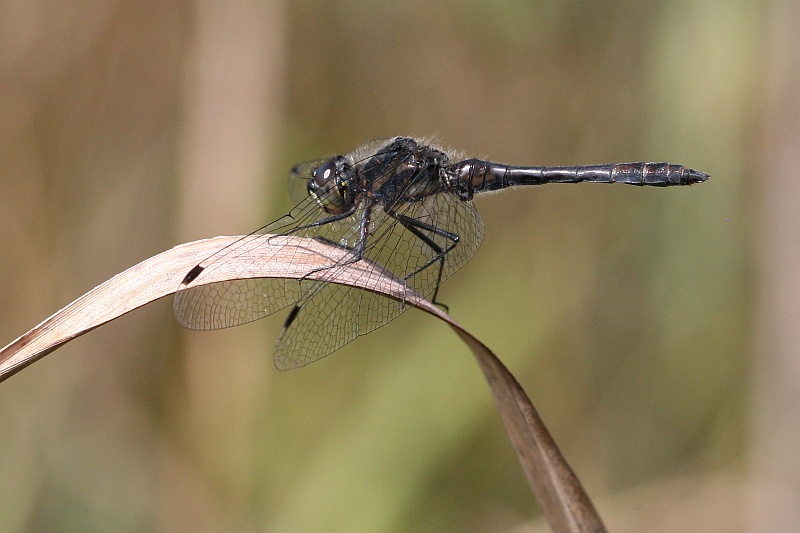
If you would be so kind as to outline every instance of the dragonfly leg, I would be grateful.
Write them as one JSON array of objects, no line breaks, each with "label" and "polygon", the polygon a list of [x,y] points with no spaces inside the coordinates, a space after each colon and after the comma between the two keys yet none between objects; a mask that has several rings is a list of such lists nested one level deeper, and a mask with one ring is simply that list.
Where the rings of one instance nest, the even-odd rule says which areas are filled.
[{"label": "dragonfly leg", "polygon": [[[314,239],[351,252],[351,254],[343,261],[328,267],[322,267],[311,270],[300,278],[300,281],[306,280],[310,275],[318,272],[355,263],[363,258],[366,245],[368,239],[371,208],[367,208],[362,215],[359,225],[359,239],[355,246],[351,247],[337,243],[324,237],[315,236]],[[330,217],[319,223],[326,223],[345,218],[338,215],[334,217]],[[318,224],[309,224],[308,227],[313,227]]]},{"label": "dragonfly leg", "polygon": [[342,213],[336,214],[314,222],[297,226],[292,228],[287,231],[274,235],[274,237],[284,237],[292,235],[305,230],[321,226],[341,220],[353,215],[356,212],[357,206],[355,206],[350,209]]},{"label": "dragonfly leg", "polygon": [[[435,256],[426,263],[406,276],[407,280],[435,263],[439,263],[437,278],[434,292],[432,298],[433,303],[443,308],[447,312],[449,310],[448,306],[436,300],[439,288],[441,284],[445,261],[447,253],[453,249],[457,244],[460,236],[444,230],[438,227],[401,214],[389,212],[389,214],[399,222],[410,232],[418,238],[435,252]],[[450,241],[450,244],[444,249],[430,237],[423,232],[425,231],[438,235]]]}]

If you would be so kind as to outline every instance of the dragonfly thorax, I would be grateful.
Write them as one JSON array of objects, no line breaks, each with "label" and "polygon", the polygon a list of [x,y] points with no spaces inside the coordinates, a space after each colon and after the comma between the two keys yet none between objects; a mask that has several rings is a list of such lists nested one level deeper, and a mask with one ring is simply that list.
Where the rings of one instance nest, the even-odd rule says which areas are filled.
[{"label": "dragonfly thorax", "polygon": [[394,209],[408,203],[418,202],[443,191],[442,173],[449,161],[446,153],[433,147],[419,144],[411,138],[397,137],[375,156],[365,161],[362,171],[365,177],[364,182],[379,202]]}]

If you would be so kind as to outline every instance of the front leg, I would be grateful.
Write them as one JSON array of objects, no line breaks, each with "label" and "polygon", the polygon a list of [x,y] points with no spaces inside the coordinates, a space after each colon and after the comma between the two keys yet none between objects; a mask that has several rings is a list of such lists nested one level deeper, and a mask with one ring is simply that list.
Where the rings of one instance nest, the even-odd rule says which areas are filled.
[{"label": "front leg", "polygon": [[[339,262],[329,267],[322,267],[314,269],[305,274],[300,280],[306,280],[311,274],[330,269],[355,263],[363,258],[366,247],[369,237],[369,227],[371,218],[372,206],[368,206],[364,210],[359,223],[359,230],[358,239],[355,246],[351,247],[337,243],[324,237],[319,236],[315,236],[314,239],[351,251],[344,261]],[[340,218],[335,219],[340,221]]]}]

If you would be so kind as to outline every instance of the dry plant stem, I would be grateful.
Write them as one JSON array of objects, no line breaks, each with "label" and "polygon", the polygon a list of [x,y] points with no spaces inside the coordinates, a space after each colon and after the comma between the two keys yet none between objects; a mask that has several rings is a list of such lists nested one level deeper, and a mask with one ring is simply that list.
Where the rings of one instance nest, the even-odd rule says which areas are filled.
[{"label": "dry plant stem", "polygon": [[[377,265],[362,261],[337,270],[335,279],[324,269],[346,251],[315,240],[259,235],[247,238],[263,240],[263,247],[278,246],[281,252],[268,263],[260,261],[257,252],[235,258],[223,268],[214,269],[205,279],[208,283],[230,279],[273,277],[300,278],[310,271],[323,268],[308,277],[349,285],[380,293],[397,300],[402,300],[447,322],[471,349],[487,379],[513,446],[527,478],[551,527],[558,532],[594,532],[605,531],[601,520],[579,481],[566,462],[524,391],[514,377],[491,351],[437,307],[416,294],[408,294],[402,282]],[[181,245],[144,261],[117,275],[68,305],[11,343],[0,351],[0,382],[69,341],[103,324],[150,302],[175,292],[186,273],[205,258],[242,237],[217,237]]]}]

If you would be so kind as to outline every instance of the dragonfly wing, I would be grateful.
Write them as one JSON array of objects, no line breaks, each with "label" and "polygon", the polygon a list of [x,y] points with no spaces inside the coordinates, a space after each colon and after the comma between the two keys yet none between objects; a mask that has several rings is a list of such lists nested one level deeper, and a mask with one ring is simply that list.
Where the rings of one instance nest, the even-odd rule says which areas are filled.
[{"label": "dragonfly wing", "polygon": [[[364,275],[373,276],[389,275],[420,295],[429,296],[435,291],[438,284],[463,265],[476,251],[483,235],[482,221],[472,205],[446,195],[428,197],[425,201],[404,206],[392,216],[380,210],[374,211],[364,255],[367,260],[378,265],[377,269],[365,271]],[[277,342],[275,353],[275,364],[280,370],[300,367],[325,357],[361,335],[366,334],[388,323],[409,308],[402,299],[392,299],[378,293],[335,283],[318,282],[292,308]],[[426,238],[422,239],[397,220],[400,215],[410,217],[422,223],[414,227]],[[343,268],[341,264],[329,271],[329,279],[336,279],[337,271]],[[430,246],[431,241],[442,253],[449,249],[443,257]],[[452,235],[459,235],[455,242]],[[354,253],[350,260],[357,260]]]},{"label": "dragonfly wing", "polygon": [[388,298],[376,293],[340,284],[319,282],[292,310],[277,341],[275,352],[275,366],[282,370],[296,368],[309,364],[330,354],[356,338],[384,325],[403,312],[408,307],[401,302]]},{"label": "dragonfly wing", "polygon": [[[197,275],[188,275],[176,293],[173,308],[177,321],[185,327],[204,330],[230,327],[260,319],[295,303],[313,286],[314,282],[305,280],[274,278],[252,278],[252,263],[268,265],[282,251],[274,246],[276,240],[267,245],[269,240],[263,234],[290,235],[309,238],[316,238],[336,243],[352,240],[354,221],[349,219],[335,223],[316,225],[327,218],[327,214],[319,208],[316,198],[308,197],[287,215],[220,250],[192,269]],[[218,279],[219,269],[224,269],[225,281],[203,282],[209,279]],[[239,278],[246,261],[248,276]]]},{"label": "dragonfly wing", "polygon": [[[397,301],[373,292],[325,281],[243,277],[238,279],[233,265],[240,264],[243,253],[264,264],[274,259],[276,249],[264,245],[264,233],[311,238],[329,243],[351,252],[339,257],[327,271],[326,280],[335,280],[344,267],[362,257],[381,267],[363,275],[379,276],[382,268],[420,295],[431,296],[442,282],[462,266],[477,250],[483,235],[483,224],[473,205],[446,191],[427,195],[415,184],[420,200],[410,200],[398,205],[382,205],[373,199],[370,210],[362,204],[348,217],[333,217],[320,208],[326,202],[310,195],[286,216],[221,250],[193,269],[176,295],[174,307],[178,321],[189,328],[212,329],[233,326],[261,318],[294,304],[276,346],[275,361],[278,368],[294,368],[318,360],[358,337],[386,324],[407,308],[402,297]],[[203,283],[209,274],[219,268],[227,268],[223,281]],[[362,227],[368,228],[366,238],[359,233]],[[432,190],[439,185],[431,182]]]},{"label": "dragonfly wing", "polygon": [[[484,232],[483,222],[471,202],[464,202],[448,192],[428,196],[420,202],[410,202],[395,210],[395,219],[389,217],[394,223],[384,230],[378,229],[375,233],[385,232],[378,243],[374,237],[365,255],[402,279],[418,293],[426,297],[432,296],[439,285],[460,268],[475,254],[482,240]],[[406,223],[400,223],[397,219],[401,219]]]}]

